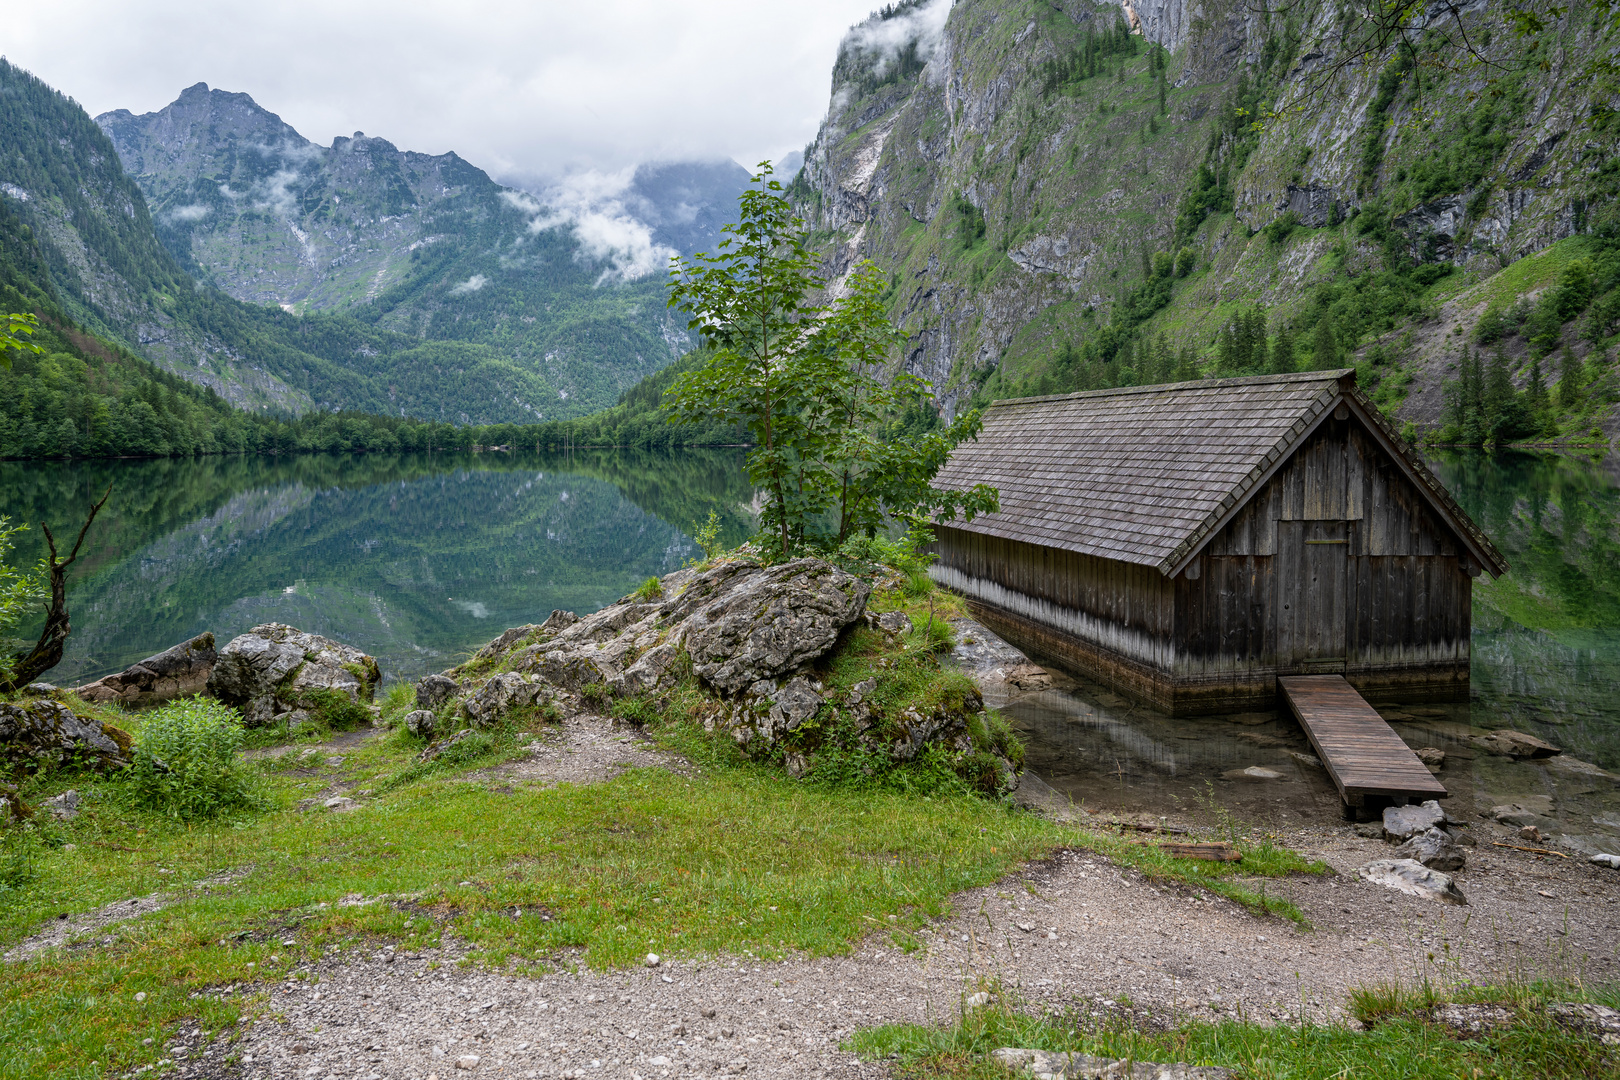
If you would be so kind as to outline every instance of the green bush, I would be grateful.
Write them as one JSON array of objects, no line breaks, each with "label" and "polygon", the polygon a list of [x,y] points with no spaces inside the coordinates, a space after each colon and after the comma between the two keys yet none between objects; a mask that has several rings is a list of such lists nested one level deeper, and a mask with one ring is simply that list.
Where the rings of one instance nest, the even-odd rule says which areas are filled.
[{"label": "green bush", "polygon": [[121,780],[132,801],[140,806],[184,821],[208,818],[233,810],[255,809],[263,805],[264,797],[258,781],[239,755],[246,734],[239,713],[223,704],[199,696],[174,701],[146,714],[134,741],[134,761]]},{"label": "green bush", "polygon": [[661,582],[657,576],[650,576],[639,587],[630,594],[630,599],[642,602],[649,602],[660,599],[663,597]]}]

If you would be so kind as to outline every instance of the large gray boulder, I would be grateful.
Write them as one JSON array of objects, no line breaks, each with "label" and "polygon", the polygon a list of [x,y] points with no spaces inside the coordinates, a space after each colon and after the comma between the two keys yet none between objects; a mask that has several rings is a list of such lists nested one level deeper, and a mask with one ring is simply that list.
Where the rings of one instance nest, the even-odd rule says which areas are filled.
[{"label": "large gray boulder", "polygon": [[276,722],[283,716],[298,710],[318,710],[324,693],[337,693],[354,702],[370,702],[381,677],[374,657],[320,635],[310,634],[284,624],[272,623],[258,626],[228,643],[219,655],[207,684],[208,693],[243,710],[245,724],[255,727]]},{"label": "large gray boulder", "polygon": [[841,631],[863,614],[871,587],[863,580],[822,560],[803,558],[764,569],[736,564],[719,567],[693,578],[666,617],[682,624],[681,636],[698,677],[722,693],[735,693],[761,680],[772,679],[823,655],[832,647]]},{"label": "large gray boulder", "polygon": [[46,767],[81,762],[98,768],[123,767],[130,763],[131,739],[126,732],[91,717],[79,716],[63,703],[49,699],[34,699],[16,704],[0,703],[0,753],[13,762]]},{"label": "large gray boulder", "polygon": [[1438,827],[1432,827],[1424,831],[1411,836],[1394,850],[1393,855],[1398,858],[1414,860],[1432,869],[1442,871],[1454,871],[1463,869],[1466,865],[1466,854],[1457,845],[1450,834]]},{"label": "large gray boulder", "polygon": [[131,705],[151,704],[205,691],[217,658],[214,635],[206,632],[137,663],[124,671],[76,688],[75,692],[83,701]]},{"label": "large gray boulder", "polygon": [[446,702],[460,694],[462,689],[456,680],[437,674],[431,674],[418,681],[415,690],[416,703],[420,709],[436,710]]},{"label": "large gray boulder", "polygon": [[1419,805],[1408,805],[1387,807],[1383,811],[1383,823],[1386,836],[1393,842],[1405,841],[1413,836],[1446,823],[1447,817],[1445,810],[1434,800],[1429,800]]},{"label": "large gray boulder", "polygon": [[1455,905],[1466,905],[1466,899],[1451,877],[1445,873],[1431,869],[1412,859],[1387,859],[1375,861],[1359,869],[1358,875],[1372,883],[1395,889],[1404,893],[1437,902]]}]

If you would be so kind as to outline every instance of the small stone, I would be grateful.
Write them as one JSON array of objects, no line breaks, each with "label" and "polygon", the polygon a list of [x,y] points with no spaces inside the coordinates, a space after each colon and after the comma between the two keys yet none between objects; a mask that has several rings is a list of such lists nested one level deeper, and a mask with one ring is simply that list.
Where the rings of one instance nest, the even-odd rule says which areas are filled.
[{"label": "small stone", "polygon": [[144,1002],[148,995],[144,992],[137,992],[134,999],[138,1002]]},{"label": "small stone", "polygon": [[326,809],[336,812],[342,812],[354,809],[359,805],[356,801],[344,796],[338,796],[327,800],[323,804]]},{"label": "small stone", "polygon": [[72,852],[77,850],[77,845],[70,843],[65,843],[62,847],[62,852]]},{"label": "small stone", "polygon": [[651,968],[659,966],[661,959],[658,954],[650,953],[646,955],[644,962],[645,966]]},{"label": "small stone", "polygon": [[968,996],[965,1000],[964,1004],[967,1009],[974,1009],[983,1007],[989,1004],[991,1000],[991,994],[981,991]]},{"label": "small stone", "polygon": [[666,1067],[671,1065],[671,1059],[665,1056],[659,1055],[648,1059],[647,1064],[653,1067]]},{"label": "small stone", "polygon": [[1446,754],[1444,750],[1432,747],[1425,747],[1415,751],[1416,756],[1431,772],[1437,773],[1443,768],[1446,758]]},{"label": "small stone", "polygon": [[713,1008],[703,1008],[701,1011],[701,1015],[706,1018],[712,1018],[716,1016],[717,1010]]},{"label": "small stone", "polygon": [[1283,774],[1257,765],[1242,769],[1230,770],[1222,774],[1224,779],[1240,781],[1267,781],[1284,779]]},{"label": "small stone", "polygon": [[435,731],[436,715],[432,711],[425,709],[418,709],[406,714],[403,720],[403,725],[412,735],[423,738],[431,738]]},{"label": "small stone", "polygon": [[1543,836],[1539,828],[1533,825],[1525,825],[1519,829],[1518,838],[1523,841],[1530,843],[1539,843],[1543,842]]},{"label": "small stone", "polygon": [[72,820],[78,815],[81,798],[76,790],[71,789],[57,796],[43,800],[40,806],[48,809],[55,820],[66,822]]},{"label": "small stone", "polygon": [[1620,870],[1620,855],[1607,853],[1601,853],[1591,856],[1590,860],[1593,864],[1602,865],[1615,869]]},{"label": "small stone", "polygon": [[473,1054],[466,1054],[458,1057],[455,1063],[455,1068],[459,1070],[471,1070],[476,1069],[480,1062],[480,1056]]}]

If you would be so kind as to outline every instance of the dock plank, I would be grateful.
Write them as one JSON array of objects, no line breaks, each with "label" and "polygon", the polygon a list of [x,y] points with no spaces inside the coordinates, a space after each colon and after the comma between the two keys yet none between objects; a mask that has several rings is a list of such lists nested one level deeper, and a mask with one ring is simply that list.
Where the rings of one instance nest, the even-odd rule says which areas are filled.
[{"label": "dock plank", "polygon": [[1347,805],[1360,805],[1366,795],[1396,798],[1444,798],[1448,793],[1444,786],[1433,776],[1400,737],[1341,675],[1280,676],[1278,685]]}]

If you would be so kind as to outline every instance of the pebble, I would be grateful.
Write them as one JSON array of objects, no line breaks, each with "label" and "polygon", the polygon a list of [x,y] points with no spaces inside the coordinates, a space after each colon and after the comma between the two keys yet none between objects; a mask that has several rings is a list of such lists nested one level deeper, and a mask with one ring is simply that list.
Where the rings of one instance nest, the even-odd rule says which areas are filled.
[{"label": "pebble", "polygon": [[468,1054],[458,1057],[455,1063],[455,1067],[459,1070],[471,1070],[476,1069],[480,1062],[479,1055]]},{"label": "pebble", "polygon": [[648,953],[645,958],[645,966],[650,968],[658,966],[661,962],[659,955],[654,953]]}]

